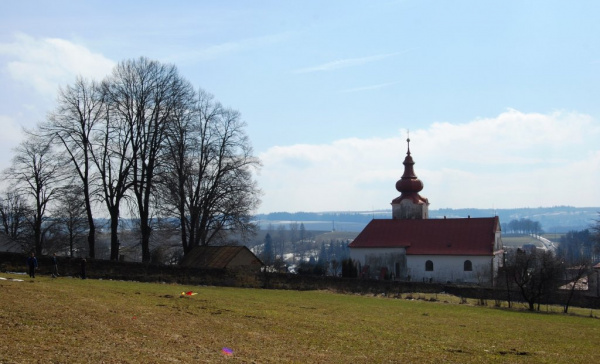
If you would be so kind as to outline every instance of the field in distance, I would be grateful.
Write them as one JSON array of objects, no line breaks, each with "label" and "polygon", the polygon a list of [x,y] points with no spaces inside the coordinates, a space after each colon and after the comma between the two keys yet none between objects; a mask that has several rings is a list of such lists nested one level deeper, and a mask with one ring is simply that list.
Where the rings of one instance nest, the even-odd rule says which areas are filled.
[{"label": "field in distance", "polygon": [[[23,275],[0,273],[0,277],[22,279],[23,281],[0,280],[0,363],[52,362],[57,363],[182,363],[196,362],[215,363],[231,360],[246,363],[362,363],[403,362],[407,363],[442,362],[465,363],[500,362],[536,363],[540,362],[565,363],[597,362],[600,358],[597,343],[600,331],[599,311],[586,310],[574,315],[536,313],[452,303],[450,296],[437,295],[438,301],[408,300],[406,294],[396,298],[336,294],[322,291],[289,291],[158,284],[102,280],[84,280],[62,277],[55,279],[43,276],[31,280]],[[180,297],[180,293],[193,290],[197,295]]]}]

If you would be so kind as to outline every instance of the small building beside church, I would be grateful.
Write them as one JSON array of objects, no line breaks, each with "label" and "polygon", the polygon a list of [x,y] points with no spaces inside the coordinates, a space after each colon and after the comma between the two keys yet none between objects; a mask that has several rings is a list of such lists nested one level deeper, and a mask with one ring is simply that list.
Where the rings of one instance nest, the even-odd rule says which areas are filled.
[{"label": "small building beside church", "polygon": [[410,139],[407,138],[408,148],[404,163],[404,173],[395,186],[401,195],[392,201],[392,219],[375,219],[370,222],[349,246],[350,256],[359,266],[359,274],[371,278],[391,278],[404,280],[436,282],[495,284],[498,268],[502,265],[503,252],[499,217],[479,218],[457,218],[429,219],[429,200],[418,193],[423,189],[423,182],[415,175],[413,159],[410,152]]},{"label": "small building beside church", "polygon": [[187,253],[180,263],[181,266],[205,269],[220,269],[235,270],[260,271],[264,263],[245,246],[198,246]]}]

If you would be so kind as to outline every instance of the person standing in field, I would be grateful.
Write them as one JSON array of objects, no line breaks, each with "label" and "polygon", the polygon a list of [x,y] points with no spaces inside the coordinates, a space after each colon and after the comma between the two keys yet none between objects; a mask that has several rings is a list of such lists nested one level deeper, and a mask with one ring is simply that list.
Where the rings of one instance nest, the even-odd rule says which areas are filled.
[{"label": "person standing in field", "polygon": [[58,265],[57,260],[56,253],[54,253],[52,259],[53,269],[52,273],[52,277],[54,278],[58,277]]},{"label": "person standing in field", "polygon": [[81,262],[81,279],[86,279],[86,260],[84,257]]},{"label": "person standing in field", "polygon": [[34,253],[32,252],[30,257],[27,258],[27,263],[29,276],[32,278],[35,278],[35,271],[38,267],[37,258],[36,258]]}]

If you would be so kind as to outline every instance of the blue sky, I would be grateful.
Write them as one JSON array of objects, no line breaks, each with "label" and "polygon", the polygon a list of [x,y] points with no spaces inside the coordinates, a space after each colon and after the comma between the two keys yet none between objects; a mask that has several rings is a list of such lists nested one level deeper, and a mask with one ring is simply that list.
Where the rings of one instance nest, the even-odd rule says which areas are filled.
[{"label": "blue sky", "polygon": [[600,21],[600,3],[593,1],[510,1],[494,2],[472,1],[297,1],[184,1],[180,2],[52,1],[0,2],[0,170],[10,165],[11,151],[22,137],[21,127],[33,127],[53,109],[58,87],[72,82],[77,74],[101,80],[118,61],[143,56],[176,65],[183,77],[212,94],[224,104],[241,112],[256,154],[264,164],[256,177],[263,192],[260,212],[291,211],[372,210],[386,208],[398,194],[394,186],[402,173],[408,129],[416,172],[426,185],[421,194],[429,198],[432,208],[498,208],[552,206],[600,206]]}]

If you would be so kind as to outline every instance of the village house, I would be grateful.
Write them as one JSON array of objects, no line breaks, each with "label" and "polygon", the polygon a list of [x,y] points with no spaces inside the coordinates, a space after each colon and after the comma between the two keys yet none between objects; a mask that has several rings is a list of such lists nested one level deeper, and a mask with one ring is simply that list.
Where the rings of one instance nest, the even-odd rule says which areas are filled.
[{"label": "village house", "polygon": [[359,271],[362,276],[381,279],[388,278],[417,281],[491,284],[495,284],[498,270],[502,264],[503,252],[500,224],[498,217],[481,218],[455,218],[429,219],[428,209],[430,201],[418,193],[423,189],[423,182],[415,176],[413,159],[410,152],[410,139],[407,139],[408,149],[404,162],[404,173],[395,186],[401,195],[392,201],[392,219],[373,219],[349,246],[350,256],[359,266]]}]

